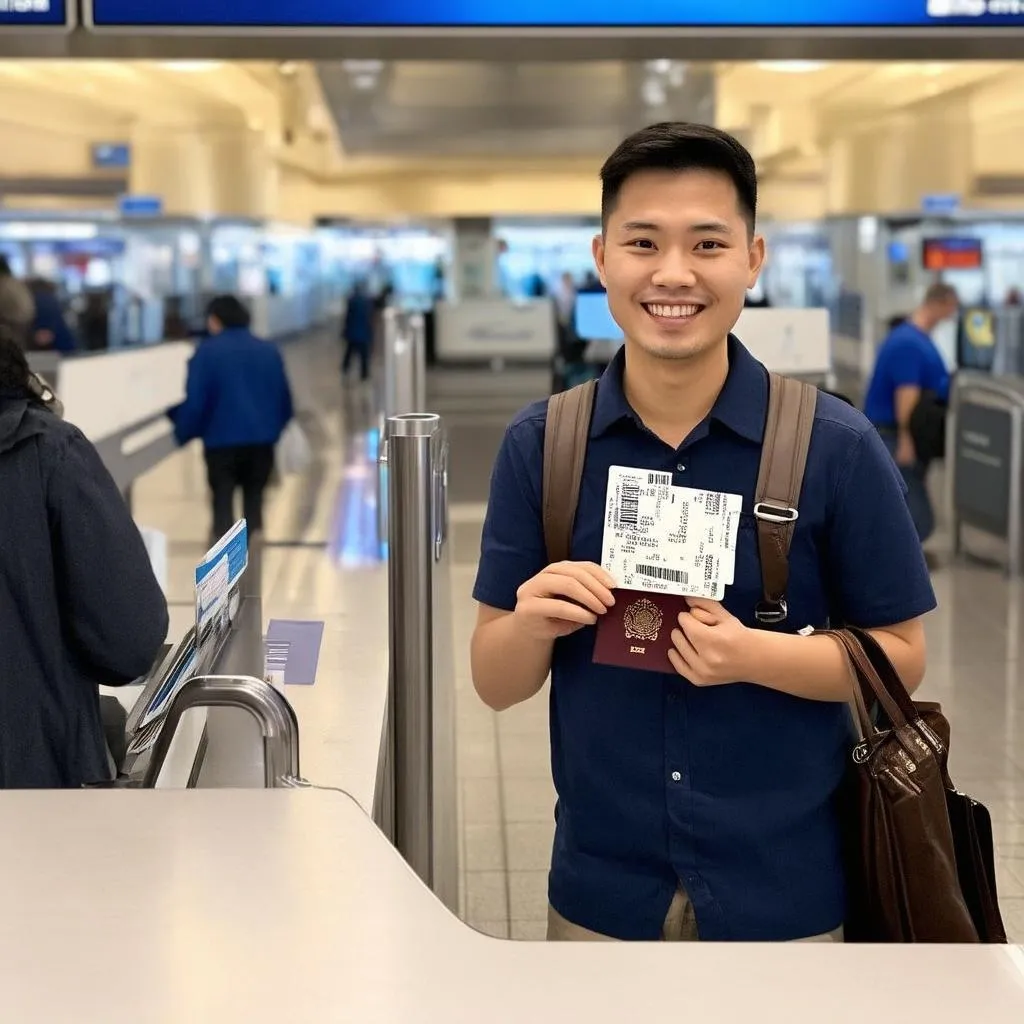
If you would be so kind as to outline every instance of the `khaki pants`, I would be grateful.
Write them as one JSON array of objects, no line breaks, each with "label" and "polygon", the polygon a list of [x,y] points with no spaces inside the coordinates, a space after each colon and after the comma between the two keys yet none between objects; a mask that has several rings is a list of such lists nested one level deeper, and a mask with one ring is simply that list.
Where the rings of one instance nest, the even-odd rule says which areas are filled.
[{"label": "khaki pants", "polygon": [[[694,909],[686,893],[680,889],[676,893],[669,908],[662,931],[662,940],[672,942],[699,940]],[[569,922],[549,905],[547,941],[617,941],[609,937]],[[843,927],[832,932],[794,941],[807,942],[843,942]]]}]

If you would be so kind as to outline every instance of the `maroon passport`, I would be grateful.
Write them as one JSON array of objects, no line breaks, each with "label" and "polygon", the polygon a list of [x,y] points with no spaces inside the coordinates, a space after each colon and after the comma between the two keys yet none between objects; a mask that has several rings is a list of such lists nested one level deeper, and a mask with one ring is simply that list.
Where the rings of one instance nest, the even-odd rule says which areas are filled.
[{"label": "maroon passport", "polygon": [[688,608],[687,598],[676,595],[619,589],[614,592],[617,603],[597,621],[593,661],[597,663],[663,673],[675,671],[667,656],[672,645],[671,633],[677,627],[679,614]]}]

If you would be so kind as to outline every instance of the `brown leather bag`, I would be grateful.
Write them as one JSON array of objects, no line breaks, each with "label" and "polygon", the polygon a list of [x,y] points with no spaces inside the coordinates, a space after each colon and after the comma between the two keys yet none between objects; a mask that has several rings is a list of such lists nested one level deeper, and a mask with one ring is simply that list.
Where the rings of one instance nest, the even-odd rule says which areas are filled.
[{"label": "brown leather bag", "polygon": [[[1006,943],[1007,939],[997,900],[991,821],[986,808],[955,790],[948,771],[950,728],[939,704],[913,701],[881,646],[867,631],[851,628],[820,631],[839,641],[849,661],[854,682],[854,708],[861,738],[853,753],[853,766],[845,796],[848,831],[847,881],[850,897],[846,928],[846,941],[893,942]],[[869,710],[877,703],[877,718]]]},{"label": "brown leather bag", "polygon": [[[841,642],[858,683],[852,705],[862,740],[853,749],[847,784],[840,797],[847,844],[847,873],[850,903],[846,932],[848,942],[1007,942],[996,895],[991,821],[985,807],[954,790],[948,771],[949,725],[937,704],[914,704],[885,653],[869,633],[852,629],[822,631]],[[818,391],[810,385],[771,373],[767,421],[754,507],[757,528],[763,593],[755,615],[764,625],[779,624],[787,617],[788,563]],[[597,381],[590,381],[549,398],[543,469],[543,523],[549,563],[569,559]]]},{"label": "brown leather bag", "polygon": [[[786,593],[789,575],[788,557],[798,515],[797,506],[804,475],[818,392],[812,385],[773,373],[769,377],[769,398],[764,442],[753,510],[757,528],[763,595],[754,614],[764,624],[779,624],[787,618]],[[569,558],[593,408],[598,382],[593,380],[549,397],[545,436],[543,482],[543,524],[549,565]]]}]

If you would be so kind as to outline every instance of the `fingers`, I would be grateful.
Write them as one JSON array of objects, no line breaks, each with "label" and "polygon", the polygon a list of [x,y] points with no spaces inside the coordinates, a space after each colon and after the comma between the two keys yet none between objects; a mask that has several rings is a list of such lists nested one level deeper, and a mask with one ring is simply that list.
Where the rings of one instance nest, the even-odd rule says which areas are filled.
[{"label": "fingers", "polygon": [[613,579],[598,566],[592,563],[578,563],[562,562],[549,567],[537,580],[540,589],[538,596],[563,597],[581,604],[597,614],[603,614],[616,602],[611,588],[615,585]]},{"label": "fingers", "polygon": [[704,608],[700,607],[695,607],[687,611],[680,614],[679,619],[680,626],[685,629],[687,620],[695,621],[704,625],[709,626],[715,625],[720,621],[720,617]]},{"label": "fingers", "polygon": [[598,618],[598,614],[573,602],[551,598],[536,597],[528,600],[525,605],[523,610],[531,615],[551,620],[557,620],[580,625],[594,625]]},{"label": "fingers", "polygon": [[674,630],[672,636],[674,646],[668,650],[668,658],[673,668],[679,675],[693,683],[698,675],[694,667],[697,663],[697,656],[695,650],[680,630]]},{"label": "fingers", "polygon": [[724,617],[728,614],[720,602],[704,598],[688,596],[686,599],[689,610],[693,612],[700,610],[710,615],[717,621]]}]

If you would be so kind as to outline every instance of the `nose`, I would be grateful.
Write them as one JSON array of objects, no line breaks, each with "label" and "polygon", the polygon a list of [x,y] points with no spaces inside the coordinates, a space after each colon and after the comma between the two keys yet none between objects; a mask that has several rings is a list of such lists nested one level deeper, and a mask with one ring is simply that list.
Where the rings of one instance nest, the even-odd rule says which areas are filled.
[{"label": "nose", "polygon": [[673,246],[665,249],[661,252],[653,272],[651,281],[654,286],[667,289],[678,288],[691,288],[697,285],[697,274],[692,256],[681,248]]}]

